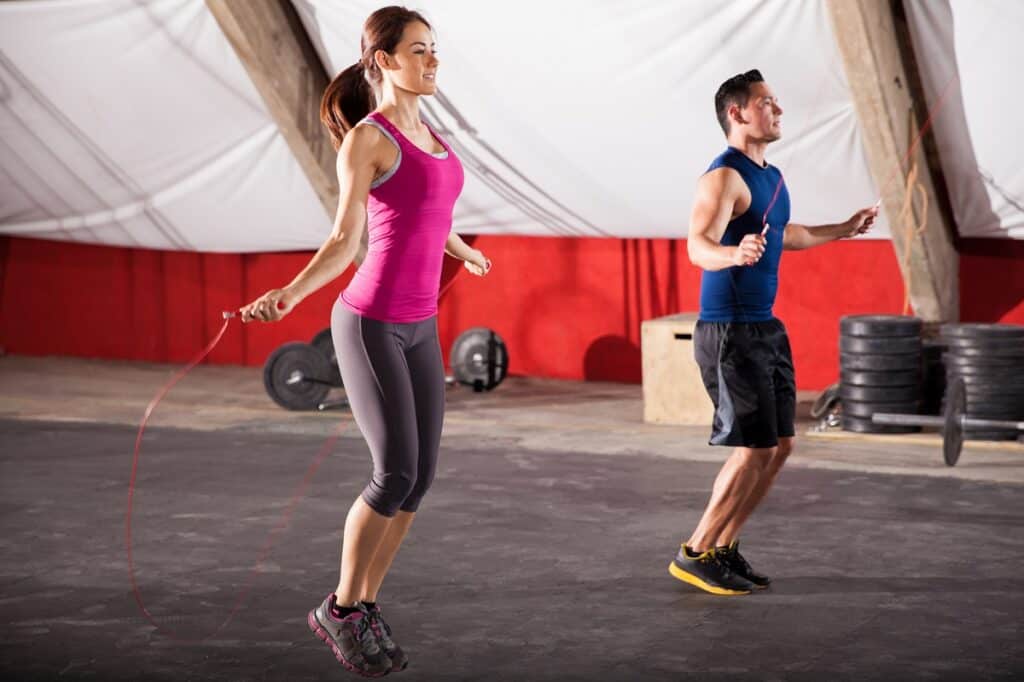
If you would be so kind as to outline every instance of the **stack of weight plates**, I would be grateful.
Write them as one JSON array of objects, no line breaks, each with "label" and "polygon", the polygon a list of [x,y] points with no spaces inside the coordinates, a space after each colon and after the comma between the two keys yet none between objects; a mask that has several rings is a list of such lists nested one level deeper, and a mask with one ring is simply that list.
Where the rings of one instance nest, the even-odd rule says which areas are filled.
[{"label": "stack of weight plates", "polygon": [[922,389],[921,360],[922,356],[921,320],[913,317],[897,316],[844,316],[840,322],[840,396],[842,411],[842,426],[844,430],[865,433],[908,433],[918,431],[920,427],[873,424],[870,416],[876,412],[919,414]]},{"label": "stack of weight plates", "polygon": [[945,342],[941,339],[933,339],[923,338],[922,343],[922,397],[921,414],[928,415],[938,415],[942,413],[943,402],[946,386],[946,379],[944,367]]},{"label": "stack of weight plates", "polygon": [[[942,337],[947,346],[945,360],[947,384],[958,378],[964,379],[967,395],[967,416],[980,419],[1024,421],[1024,326],[996,324],[949,324],[942,327]],[[1017,438],[1017,431],[979,430],[968,430],[965,436],[975,439],[999,440]]]}]

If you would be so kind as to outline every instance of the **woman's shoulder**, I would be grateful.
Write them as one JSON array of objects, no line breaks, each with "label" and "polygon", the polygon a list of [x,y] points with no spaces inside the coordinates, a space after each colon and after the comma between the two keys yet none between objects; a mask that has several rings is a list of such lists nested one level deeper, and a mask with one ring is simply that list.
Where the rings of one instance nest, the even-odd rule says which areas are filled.
[{"label": "woman's shoulder", "polygon": [[374,156],[388,144],[386,132],[376,125],[372,124],[368,118],[364,118],[346,134],[339,152],[339,157],[347,155],[359,157]]}]

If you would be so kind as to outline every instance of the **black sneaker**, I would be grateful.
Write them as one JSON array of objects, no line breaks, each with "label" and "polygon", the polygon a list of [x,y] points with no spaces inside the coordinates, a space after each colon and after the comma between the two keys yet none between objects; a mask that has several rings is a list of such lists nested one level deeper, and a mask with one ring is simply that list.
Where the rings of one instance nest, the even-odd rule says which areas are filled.
[{"label": "black sneaker", "polygon": [[370,626],[376,635],[381,648],[391,661],[391,672],[398,672],[404,670],[408,665],[408,657],[398,645],[391,638],[392,632],[390,626],[384,621],[379,605],[375,604],[372,608],[367,608]]},{"label": "black sneaker", "polygon": [[716,554],[724,564],[728,566],[733,573],[745,579],[759,589],[767,588],[771,583],[771,579],[754,571],[750,565],[739,552],[738,547],[738,540],[734,540],[729,546],[716,548]]},{"label": "black sneaker", "polygon": [[391,671],[392,663],[380,647],[377,637],[370,625],[370,618],[365,608],[360,605],[359,610],[343,618],[339,618],[333,615],[332,608],[335,604],[335,596],[332,592],[322,604],[308,613],[308,626],[323,641],[330,646],[336,657],[348,670],[365,677],[380,677]]},{"label": "black sneaker", "polygon": [[738,595],[749,594],[754,587],[750,582],[734,573],[718,557],[714,548],[698,554],[684,544],[669,567],[669,572],[673,577],[713,594],[720,595]]}]

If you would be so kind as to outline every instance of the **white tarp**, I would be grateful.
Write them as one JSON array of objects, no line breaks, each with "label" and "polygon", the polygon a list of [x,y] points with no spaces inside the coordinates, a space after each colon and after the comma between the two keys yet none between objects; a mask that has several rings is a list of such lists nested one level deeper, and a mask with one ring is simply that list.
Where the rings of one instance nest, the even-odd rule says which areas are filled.
[{"label": "white tarp", "polygon": [[[725,144],[713,113],[712,94],[723,78],[750,68],[760,68],[782,101],[785,139],[772,147],[768,158],[785,172],[794,204],[793,219],[810,223],[838,220],[876,200],[877,190],[868,171],[853,107],[824,3],[817,1],[535,0],[507,4],[489,0],[437,0],[421,7],[436,26],[442,63],[439,78],[442,95],[425,101],[425,116],[445,130],[467,167],[467,188],[455,214],[458,229],[470,233],[660,237],[684,237],[696,178]],[[315,248],[331,224],[238,60],[202,0],[27,0],[0,3],[0,233],[146,247],[239,252]],[[331,74],[356,61],[361,24],[378,3],[298,0],[295,4]],[[994,158],[977,148],[978,157],[998,186],[1019,197],[1022,175],[1011,163],[1022,143],[1013,137],[1017,151]],[[1006,224],[1021,225],[1023,212],[992,204]],[[983,201],[977,193],[954,197],[958,208]],[[957,48],[967,95],[968,76],[957,33]],[[979,44],[970,63],[984,66],[986,55]],[[984,106],[978,121],[1006,109]],[[874,236],[888,235],[883,223]]]},{"label": "white tarp", "polygon": [[[772,146],[769,158],[784,171],[794,204],[794,221],[833,222],[876,200],[848,89],[824,3],[814,0],[708,2],[669,0],[522,0],[512,5],[461,0],[434,0],[422,9],[436,29],[441,63],[438,80],[443,96],[426,103],[428,119],[441,124],[466,163],[469,179],[457,220],[460,230],[479,233],[611,235],[634,237],[684,237],[696,180],[726,144],[714,114],[713,95],[724,78],[758,67],[782,101],[785,139]],[[294,1],[331,74],[357,61],[362,23],[378,2]],[[875,236],[888,235],[883,223]]]},{"label": "white tarp", "polygon": [[911,0],[907,5],[915,51],[930,108],[937,112],[934,123],[939,154],[960,235],[967,237],[1024,237],[1024,144],[1014,112],[1021,97],[1017,71],[1024,62],[1024,3],[1020,0]]},{"label": "white tarp", "polygon": [[97,243],[202,251],[260,251],[308,248],[322,241],[331,224],[228,41],[201,0],[60,0],[0,3],[0,230],[9,234]]}]

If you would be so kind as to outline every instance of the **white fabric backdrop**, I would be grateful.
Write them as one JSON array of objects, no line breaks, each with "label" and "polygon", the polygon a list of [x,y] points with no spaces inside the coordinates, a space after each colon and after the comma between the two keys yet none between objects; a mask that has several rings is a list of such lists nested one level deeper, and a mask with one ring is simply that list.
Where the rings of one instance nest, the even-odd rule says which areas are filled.
[{"label": "white fabric backdrop", "polygon": [[[938,112],[934,124],[939,152],[960,235],[970,237],[1024,237],[1024,141],[1015,112],[1021,99],[1018,71],[1024,60],[1024,2],[1019,0],[913,0],[907,4],[912,36],[930,106]],[[941,99],[949,86],[950,91],[944,104]]]},{"label": "white fabric backdrop", "polygon": [[[785,138],[771,148],[770,160],[784,169],[794,203],[794,220],[812,223],[838,220],[875,201],[876,191],[865,160],[854,111],[824,4],[816,0],[706,2],[702,1],[522,0],[511,6],[489,1],[434,0],[422,9],[437,31],[441,64],[438,81],[451,109],[431,101],[427,113],[445,126],[472,172],[456,219],[460,229],[481,233],[613,235],[635,237],[684,237],[696,179],[726,144],[714,114],[713,94],[725,77],[759,67],[782,101]],[[294,1],[330,72],[335,73],[357,61],[362,23],[379,2]],[[875,236],[888,235],[884,223]]]},{"label": "white fabric backdrop", "polygon": [[0,2],[0,229],[7,234],[132,246],[207,251],[258,251],[308,248],[321,242],[330,227],[328,218],[229,43],[201,0]]},{"label": "white fabric backdrop", "polygon": [[[457,228],[475,233],[647,237],[685,237],[695,179],[725,144],[712,110],[713,91],[725,76],[760,67],[782,101],[785,139],[773,146],[769,158],[785,172],[794,204],[794,220],[812,223],[840,219],[877,198],[825,7],[817,0],[703,2],[695,0],[523,0],[512,5],[486,0],[436,0],[422,8],[437,27],[442,64],[439,80],[443,96],[426,101],[425,115],[447,130],[469,170],[466,192],[456,211]],[[158,248],[242,252],[314,248],[322,241],[330,222],[231,48],[201,0],[27,0],[0,3],[0,232],[47,238]],[[1019,63],[1019,39],[1009,39],[1022,9],[1011,0],[953,3],[957,54],[970,134],[937,128],[948,138],[973,150],[991,183],[957,182],[954,203],[965,234],[1018,234],[1024,215],[1012,197],[1021,195],[1020,138],[998,139],[993,100],[1017,97],[1006,77],[993,77],[993,63]],[[378,3],[296,0],[295,4],[331,73],[355,61],[361,24]],[[962,45],[960,22],[968,4],[1013,20],[988,22],[998,39]],[[939,2],[926,19],[947,27]],[[980,221],[986,210],[999,220]],[[888,236],[884,223],[874,236]]]}]

